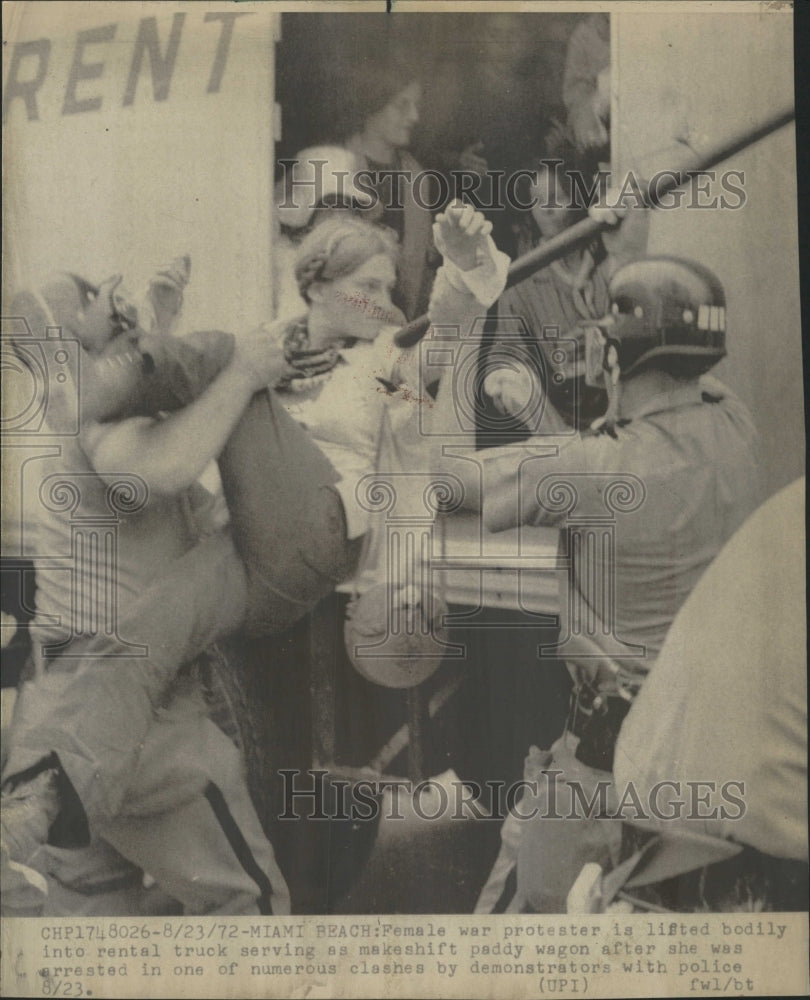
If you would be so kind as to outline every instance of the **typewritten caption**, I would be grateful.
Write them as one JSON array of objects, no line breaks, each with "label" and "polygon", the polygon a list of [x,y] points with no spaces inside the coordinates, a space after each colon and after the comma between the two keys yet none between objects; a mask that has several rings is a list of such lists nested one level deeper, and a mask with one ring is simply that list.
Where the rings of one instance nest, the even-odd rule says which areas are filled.
[{"label": "typewritten caption", "polygon": [[2,993],[30,997],[215,997],[352,996],[451,997],[638,996],[781,995],[807,992],[807,970],[795,958],[808,952],[808,914],[740,913],[717,915],[686,914],[453,917],[150,918],[146,920],[41,918],[5,920],[2,930]]}]

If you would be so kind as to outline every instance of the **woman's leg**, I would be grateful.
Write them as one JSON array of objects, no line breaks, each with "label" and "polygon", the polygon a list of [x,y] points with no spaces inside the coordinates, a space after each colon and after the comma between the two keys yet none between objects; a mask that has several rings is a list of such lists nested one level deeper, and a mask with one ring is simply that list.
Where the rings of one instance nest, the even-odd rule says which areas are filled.
[{"label": "woman's leg", "polygon": [[[237,549],[246,566],[249,580],[247,630],[252,634],[272,634],[293,625],[354,570],[358,546],[347,543],[342,503],[333,486],[339,476],[306,431],[295,422],[268,389],[253,398],[219,460],[224,488],[232,519]],[[233,336],[217,331],[201,331],[181,339],[163,335],[144,335],[139,342],[139,362],[126,368],[113,364],[92,365],[83,377],[88,386],[86,407],[95,419],[177,410],[197,399],[229,361],[233,350]]]},{"label": "woman's leg", "polygon": [[219,465],[236,547],[245,565],[248,581],[248,596],[245,628],[250,635],[270,634],[284,630],[301,618],[355,570],[358,546],[348,540],[342,502],[334,486],[340,477],[309,435],[286,411],[270,390],[255,395],[220,456]]}]

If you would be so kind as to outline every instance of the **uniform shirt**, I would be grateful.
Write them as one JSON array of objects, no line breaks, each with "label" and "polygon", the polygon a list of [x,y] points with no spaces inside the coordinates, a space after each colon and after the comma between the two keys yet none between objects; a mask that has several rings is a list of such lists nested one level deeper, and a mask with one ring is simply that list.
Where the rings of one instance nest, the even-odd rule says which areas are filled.
[{"label": "uniform shirt", "polygon": [[[484,472],[483,515],[488,528],[497,532],[520,524],[566,526],[570,498],[576,497],[574,516],[592,521],[608,519],[614,526],[615,550],[613,557],[598,546],[585,559],[572,552],[571,597],[583,600],[587,612],[625,643],[642,645],[644,653],[619,662],[627,676],[645,675],[658,653],[675,615],[719,549],[755,507],[759,497],[756,432],[744,405],[713,379],[678,383],[672,391],[647,400],[610,433],[533,438],[524,445],[482,452]],[[612,608],[601,606],[606,580],[614,593]],[[623,480],[627,486],[611,490],[611,479]]]},{"label": "uniform shirt", "polygon": [[[621,790],[632,780],[642,801],[651,801],[657,782],[681,782],[680,788],[665,787],[657,796],[662,815],[676,816],[676,799],[684,800],[683,823],[691,831],[731,838],[778,857],[807,861],[807,710],[805,560],[805,493],[803,477],[765,502],[728,543],[687,600],[672,627],[660,657],[623,724],[615,754],[616,785]],[[684,819],[691,809],[687,781],[715,781],[717,792],[696,818]],[[718,792],[726,782],[741,782],[729,791],[746,806],[724,801]],[[671,830],[675,819],[667,819],[664,825]]]}]

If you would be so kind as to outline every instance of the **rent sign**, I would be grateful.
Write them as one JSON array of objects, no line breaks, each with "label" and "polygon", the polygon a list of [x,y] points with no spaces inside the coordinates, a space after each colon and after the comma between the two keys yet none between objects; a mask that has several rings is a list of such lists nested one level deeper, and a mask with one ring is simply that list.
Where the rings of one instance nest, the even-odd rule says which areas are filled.
[{"label": "rent sign", "polygon": [[[139,20],[122,94],[110,94],[104,80],[106,62],[113,53],[118,63],[122,54],[114,46],[120,24],[114,22],[78,31],[75,36],[69,73],[64,83],[64,96],[61,106],[61,115],[100,111],[105,100],[119,101],[122,106],[134,105],[141,75],[151,76],[151,98],[156,101],[168,100],[188,12],[180,11],[173,14],[166,38],[161,40],[157,16],[145,17]],[[3,116],[5,120],[15,101],[22,101],[28,121],[40,120],[37,96],[48,76],[52,42],[47,36],[13,44],[3,94]],[[212,53],[205,93],[219,93],[228,60],[236,19],[251,15],[246,11],[209,11],[201,15],[203,23],[211,25]],[[89,81],[99,81],[92,86]]]},{"label": "rent sign", "polygon": [[279,17],[266,4],[178,3],[45,3],[5,4],[3,117],[5,205],[6,209],[4,286],[7,293],[53,269],[67,269],[97,281],[118,270],[135,286],[165,261],[186,252],[192,259],[192,276],[186,298],[189,323],[233,329],[271,316],[270,226],[274,101],[274,57]]}]

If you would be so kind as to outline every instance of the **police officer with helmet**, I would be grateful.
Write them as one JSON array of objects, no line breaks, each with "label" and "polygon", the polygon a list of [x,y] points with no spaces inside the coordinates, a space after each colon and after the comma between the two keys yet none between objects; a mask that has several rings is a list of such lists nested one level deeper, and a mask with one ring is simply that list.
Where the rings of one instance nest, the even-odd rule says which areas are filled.
[{"label": "police officer with helmet", "polygon": [[[519,447],[492,448],[483,453],[483,520],[492,532],[524,525],[558,526],[568,571],[561,611],[561,640],[556,651],[565,661],[575,681],[569,716],[562,736],[545,753],[532,746],[523,776],[532,783],[502,827],[502,850],[480,897],[476,912],[490,912],[507,902],[506,879],[516,864],[517,890],[509,911],[564,912],[566,896],[585,862],[598,862],[604,869],[619,862],[621,820],[597,818],[603,800],[597,795],[599,782],[612,782],[613,748],[624,716],[647,674],[652,669],[671,623],[696,583],[723,545],[758,505],[757,435],[745,405],[708,373],[725,355],[725,297],[721,281],[705,265],[672,256],[649,256],[620,268],[611,280],[609,313],[583,331],[586,383],[607,390],[607,410],[586,432],[573,433],[546,398],[540,431]],[[489,373],[486,386],[501,412],[519,412],[525,404],[526,380],[506,371]],[[591,815],[572,804],[569,783],[577,784],[590,802],[595,794],[600,805]]]}]

